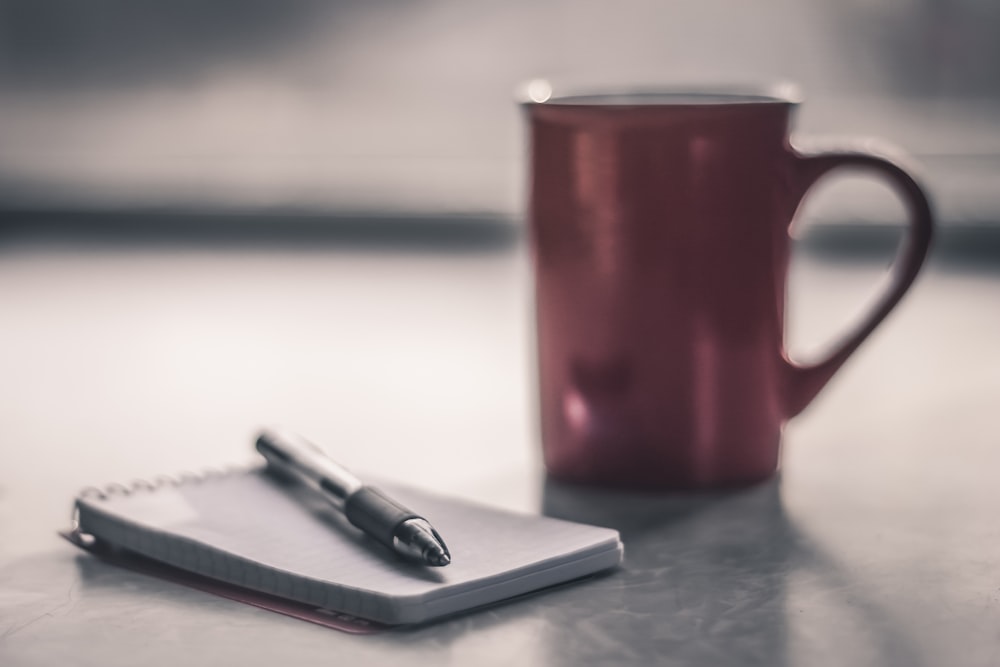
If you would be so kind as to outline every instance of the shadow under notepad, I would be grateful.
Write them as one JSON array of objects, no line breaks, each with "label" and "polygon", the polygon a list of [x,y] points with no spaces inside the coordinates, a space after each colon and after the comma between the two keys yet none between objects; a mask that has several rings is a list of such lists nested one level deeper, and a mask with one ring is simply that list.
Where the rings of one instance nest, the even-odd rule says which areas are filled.
[{"label": "shadow under notepad", "polygon": [[[167,599],[179,598],[199,592],[210,593],[214,597],[197,599],[199,610],[207,611],[210,599],[218,606],[220,600],[231,600],[353,634],[369,634],[383,630],[386,626],[379,623],[275,596],[196,574],[92,539],[86,539],[77,531],[60,533],[67,540],[95,557],[77,556],[76,561],[81,580],[91,586],[109,574],[114,577],[121,592],[110,594],[120,598],[122,594],[139,592],[145,600],[154,595],[162,605]],[[181,586],[158,587],[156,580],[169,582]],[[228,613],[229,609],[223,608],[222,613]]]}]

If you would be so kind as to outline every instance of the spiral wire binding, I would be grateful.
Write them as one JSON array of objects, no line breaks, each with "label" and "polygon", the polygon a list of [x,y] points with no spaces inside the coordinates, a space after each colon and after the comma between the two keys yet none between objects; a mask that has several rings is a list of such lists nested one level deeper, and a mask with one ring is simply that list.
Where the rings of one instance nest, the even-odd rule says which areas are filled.
[{"label": "spiral wire binding", "polygon": [[[77,494],[77,499],[95,499],[103,501],[116,496],[130,496],[136,493],[154,492],[165,487],[178,487],[190,484],[200,484],[210,480],[220,479],[251,471],[260,466],[253,464],[245,464],[220,467],[207,467],[196,472],[188,471],[183,471],[174,475],[161,474],[149,479],[136,479],[127,484],[115,483],[110,483],[103,486],[87,486]],[[72,531],[79,532],[79,509],[74,501],[71,515]]]}]

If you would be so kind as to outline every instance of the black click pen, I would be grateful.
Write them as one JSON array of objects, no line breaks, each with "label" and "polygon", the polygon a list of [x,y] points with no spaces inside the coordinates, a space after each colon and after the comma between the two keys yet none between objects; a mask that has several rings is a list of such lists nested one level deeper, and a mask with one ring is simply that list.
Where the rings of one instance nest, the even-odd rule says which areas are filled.
[{"label": "black click pen", "polygon": [[442,538],[425,519],[394,501],[376,488],[366,485],[353,474],[329,458],[318,447],[298,436],[266,430],[260,433],[256,441],[256,448],[273,468],[292,477],[324,495],[355,526],[399,554],[431,566],[445,566],[451,562],[450,554]]}]

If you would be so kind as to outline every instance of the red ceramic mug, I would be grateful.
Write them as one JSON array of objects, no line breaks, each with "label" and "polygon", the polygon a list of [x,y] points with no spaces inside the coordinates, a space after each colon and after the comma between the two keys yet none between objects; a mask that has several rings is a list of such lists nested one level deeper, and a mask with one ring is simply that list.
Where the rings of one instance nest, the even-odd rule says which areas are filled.
[{"label": "red ceramic mug", "polygon": [[[721,487],[751,483],[771,476],[777,469],[782,426],[802,410],[902,297],[920,270],[934,229],[928,199],[913,177],[892,158],[861,149],[802,154],[789,143],[789,121],[798,101],[782,93],[662,93],[575,96],[525,103],[531,131],[531,190],[529,210],[535,269],[542,440],[545,464],[551,476],[573,482],[661,490]],[[807,190],[823,175],[838,167],[868,169],[887,179],[908,206],[910,226],[886,292],[868,315],[825,360],[807,367],[790,362],[784,346],[784,310],[790,250],[789,225]]]}]

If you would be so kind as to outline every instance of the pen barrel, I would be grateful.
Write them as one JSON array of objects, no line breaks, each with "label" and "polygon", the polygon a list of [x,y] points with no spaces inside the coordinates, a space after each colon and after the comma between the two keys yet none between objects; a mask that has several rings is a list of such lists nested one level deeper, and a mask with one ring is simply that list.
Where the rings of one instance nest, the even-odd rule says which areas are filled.
[{"label": "pen barrel", "polygon": [[376,488],[365,485],[348,471],[326,457],[318,447],[297,436],[265,431],[256,439],[256,448],[267,461],[269,469],[299,482],[319,492],[345,514],[349,522],[375,540],[402,556],[417,560],[426,565],[441,566],[451,563],[450,553],[440,536],[426,520],[393,500]]},{"label": "pen barrel", "polygon": [[326,456],[321,449],[303,438],[294,435],[270,431],[262,431],[256,442],[256,448],[272,468],[322,493],[337,506],[341,507],[347,499],[363,487],[361,481],[350,472]]},{"label": "pen barrel", "polygon": [[397,528],[407,520],[421,517],[391,499],[376,488],[369,486],[364,486],[346,499],[344,511],[345,515],[352,524],[388,547],[394,548],[394,539]]}]

